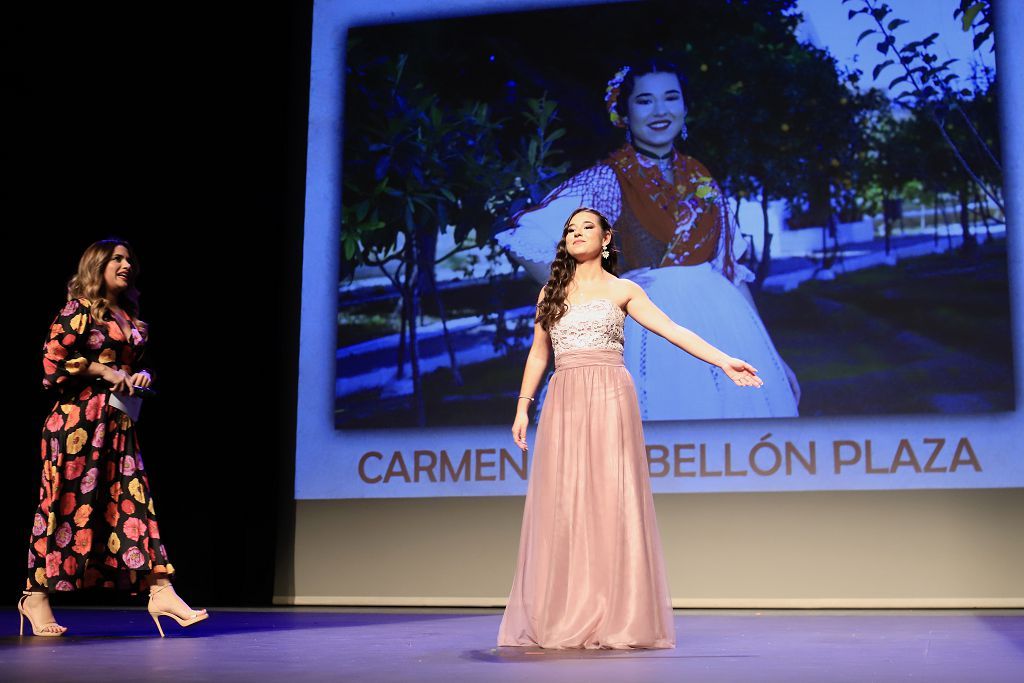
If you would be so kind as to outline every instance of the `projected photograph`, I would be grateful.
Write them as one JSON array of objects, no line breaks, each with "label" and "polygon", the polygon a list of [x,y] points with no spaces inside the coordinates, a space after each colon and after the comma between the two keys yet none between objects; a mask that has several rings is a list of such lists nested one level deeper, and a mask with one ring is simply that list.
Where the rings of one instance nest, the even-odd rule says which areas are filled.
[{"label": "projected photograph", "polygon": [[[816,416],[997,413],[1015,409],[997,78],[991,28],[965,21],[963,3],[760,0],[686,2],[639,2],[353,27],[344,36],[341,226],[338,282],[335,427],[341,430],[511,424],[532,332],[537,299],[568,215],[580,205],[597,209],[612,221],[619,276],[637,281],[673,320],[757,368],[766,385],[758,390],[736,388],[718,371],[632,323],[627,325],[624,356],[646,421]],[[940,32],[926,30],[928,12],[950,15]]]}]

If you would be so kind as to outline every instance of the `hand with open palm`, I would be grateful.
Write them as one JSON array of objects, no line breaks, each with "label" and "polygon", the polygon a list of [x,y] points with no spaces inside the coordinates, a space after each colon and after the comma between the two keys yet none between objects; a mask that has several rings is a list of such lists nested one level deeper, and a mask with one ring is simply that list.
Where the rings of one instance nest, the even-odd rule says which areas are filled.
[{"label": "hand with open palm", "polygon": [[759,388],[764,384],[763,380],[757,376],[757,369],[739,358],[727,357],[718,365],[732,381],[738,386]]}]

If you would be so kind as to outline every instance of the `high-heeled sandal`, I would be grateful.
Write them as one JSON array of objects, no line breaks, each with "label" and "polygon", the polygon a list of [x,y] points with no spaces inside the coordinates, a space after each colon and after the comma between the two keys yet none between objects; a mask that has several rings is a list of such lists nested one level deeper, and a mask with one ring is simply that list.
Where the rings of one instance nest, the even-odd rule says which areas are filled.
[{"label": "high-heeled sandal", "polygon": [[156,594],[171,586],[171,584],[167,584],[155,589],[151,587],[150,592],[150,602],[148,611],[154,622],[161,637],[166,637],[159,620],[161,616],[169,617],[176,621],[181,627],[187,627],[199,622],[207,619],[209,615],[205,610],[197,610],[191,609],[192,615],[190,618],[183,618],[174,613],[160,610],[154,610],[152,606],[152,601]]},{"label": "high-heeled sandal", "polygon": [[[67,629],[54,621],[37,626],[32,617],[28,612],[25,606],[27,599],[38,591],[24,591],[17,604],[17,608],[20,615],[20,622],[19,635],[24,636],[24,622],[26,618],[29,620],[33,635],[44,637],[58,637],[63,636]],[[60,630],[54,631],[50,631],[44,630],[50,627],[55,627]]]}]

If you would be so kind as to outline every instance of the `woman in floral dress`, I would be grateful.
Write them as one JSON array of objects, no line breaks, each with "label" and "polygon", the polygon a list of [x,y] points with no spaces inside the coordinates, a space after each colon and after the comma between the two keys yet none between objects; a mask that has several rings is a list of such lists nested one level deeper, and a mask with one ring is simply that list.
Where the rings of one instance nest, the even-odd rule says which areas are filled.
[{"label": "woman in floral dress", "polygon": [[138,317],[137,262],[128,243],[108,239],[88,246],[68,287],[68,301],[55,318],[43,350],[43,386],[56,394],[56,401],[44,425],[41,443],[43,468],[39,503],[31,534],[26,591],[17,605],[23,621],[28,618],[35,636],[60,636],[67,630],[55,621],[47,595],[97,586],[135,591],[150,590],[149,610],[163,635],[158,616],[168,616],[187,626],[207,618],[205,610],[192,610],[175,592],[169,579],[174,572],[161,536],[131,412],[137,389],[146,390],[153,382],[150,373],[138,366],[147,340],[147,325]]},{"label": "woman in floral dress", "polygon": [[594,207],[611,220],[621,252],[618,259],[624,277],[641,285],[659,308],[684,327],[699,330],[710,343],[723,348],[744,347],[749,362],[760,369],[764,391],[744,393],[715,367],[679,356],[672,344],[627,320],[625,364],[635,381],[643,420],[667,420],[796,416],[800,389],[795,377],[776,350],[745,285],[754,275],[738,261],[745,250],[718,183],[699,161],[676,150],[676,142],[686,137],[686,108],[678,69],[660,59],[621,68],[608,84],[605,101],[612,124],[626,130],[626,144],[602,161],[568,179],[536,206],[515,217],[515,228],[497,235],[497,241],[539,282],[546,281],[553,248],[560,238],[563,217],[580,206]]}]

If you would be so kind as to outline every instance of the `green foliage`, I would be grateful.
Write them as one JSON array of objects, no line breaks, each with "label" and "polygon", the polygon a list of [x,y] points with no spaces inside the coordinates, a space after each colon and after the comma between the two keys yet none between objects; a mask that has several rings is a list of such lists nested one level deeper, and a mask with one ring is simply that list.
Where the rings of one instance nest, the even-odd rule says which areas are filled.
[{"label": "green foliage", "polygon": [[[546,96],[526,100],[522,117],[534,133],[520,138],[518,147],[508,150],[500,134],[507,121],[494,117],[487,103],[471,101],[454,104],[443,101],[419,79],[408,55],[391,56],[357,43],[349,48],[342,209],[342,255],[350,273],[359,264],[380,265],[403,259],[402,250],[432,248],[438,233],[453,228],[456,248],[467,249],[486,244],[493,229],[506,221],[510,210],[539,200],[566,173],[569,163],[556,161],[560,153],[556,144],[567,132],[557,125],[557,103]],[[432,269],[435,254],[418,255],[419,267]]]},{"label": "green foliage", "polygon": [[[401,301],[400,341],[397,352],[398,375],[403,377],[407,361],[412,372],[415,421],[424,425],[425,407],[416,331],[422,316],[422,300],[433,303],[439,311],[450,361],[452,380],[458,386],[462,381],[435,275],[436,265],[451,258],[458,268],[458,253],[476,251],[461,262],[468,272],[476,258],[485,258],[492,264],[504,257],[490,240],[491,230],[508,216],[498,211],[524,193],[545,193],[568,166],[552,161],[559,154],[555,146],[566,130],[555,127],[557,103],[545,97],[528,101],[524,116],[537,132],[522,139],[521,148],[510,152],[503,144],[501,133],[506,121],[494,116],[488,103],[470,100],[454,102],[443,99],[425,78],[423,53],[391,55],[386,45],[355,40],[348,45],[343,170],[341,252],[341,278],[353,276],[358,266],[375,266],[389,278]],[[452,230],[453,250],[438,254],[439,235]],[[507,336],[500,306],[493,314],[501,339]]]},{"label": "green foliage", "polygon": [[554,144],[565,136],[566,128],[558,126],[557,103],[545,94],[539,98],[527,98],[522,116],[532,134],[521,138],[517,147],[508,162],[502,166],[501,172],[492,176],[491,183],[502,191],[491,195],[484,206],[496,223],[504,223],[518,212],[540,201],[565,176],[570,166],[568,161],[557,161],[565,155]]},{"label": "green foliage", "polygon": [[[974,31],[973,45],[974,49],[978,49],[992,38],[994,30],[994,25],[992,21],[992,15],[993,11],[992,0],[977,1],[973,0],[960,0],[959,6],[954,12],[954,18],[960,18],[963,32]],[[990,51],[994,51],[994,44],[990,47]]]},{"label": "green foliage", "polygon": [[346,120],[349,128],[345,137],[344,162],[342,257],[351,266],[361,263],[380,265],[391,259],[399,259],[403,250],[417,251],[412,260],[417,260],[436,243],[436,233],[454,225],[456,243],[462,244],[473,229],[487,227],[479,198],[484,191],[479,180],[493,163],[493,134],[500,123],[492,120],[486,104],[468,102],[457,106],[447,106],[417,80],[407,55],[391,57],[363,53],[358,44],[350,49],[350,58]]},{"label": "green foliage", "polygon": [[[890,141],[876,136],[876,151],[881,150],[880,158],[893,158],[882,149],[899,140],[899,135],[913,133],[916,145],[902,148],[915,150],[916,176],[926,186],[954,190],[963,195],[970,184],[1002,210],[1002,169],[995,142],[998,129],[994,104],[995,79],[993,74],[980,67],[975,67],[975,79],[960,85],[958,75],[950,68],[955,59],[940,61],[932,48],[940,34],[934,33],[896,48],[896,31],[908,21],[891,17],[893,10],[888,4],[870,0],[855,0],[859,6],[848,11],[850,20],[861,14],[871,19],[876,26],[861,32],[858,42],[871,35],[880,37],[875,49],[890,57],[873,68],[872,77],[876,81],[890,68],[897,68],[900,73],[889,82],[889,88],[902,87],[894,101],[908,112],[911,122],[906,128],[893,127],[897,135]],[[960,18],[964,30],[976,30],[974,46],[977,50],[992,34],[991,3],[962,1],[954,13],[954,18]],[[876,165],[870,170],[884,191],[894,190],[897,182],[885,174],[886,169]],[[929,121],[932,133],[926,134],[917,123]]]},{"label": "green foliage", "polygon": [[[794,2],[761,0],[731,4],[722,9],[721,23],[730,31],[715,33],[715,41],[688,52],[688,44],[676,48],[680,53],[693,55],[686,70],[690,77],[689,91],[700,91],[701,99],[691,103],[689,121],[695,137],[695,155],[708,160],[728,195],[768,202],[782,198],[804,212],[810,224],[825,225],[832,211],[833,198],[841,193],[856,162],[855,154],[864,137],[859,122],[861,100],[828,52],[797,40],[796,29],[801,19]],[[759,279],[767,275],[771,252],[767,220],[760,226],[741,226],[763,230],[768,247],[760,256]]]}]

